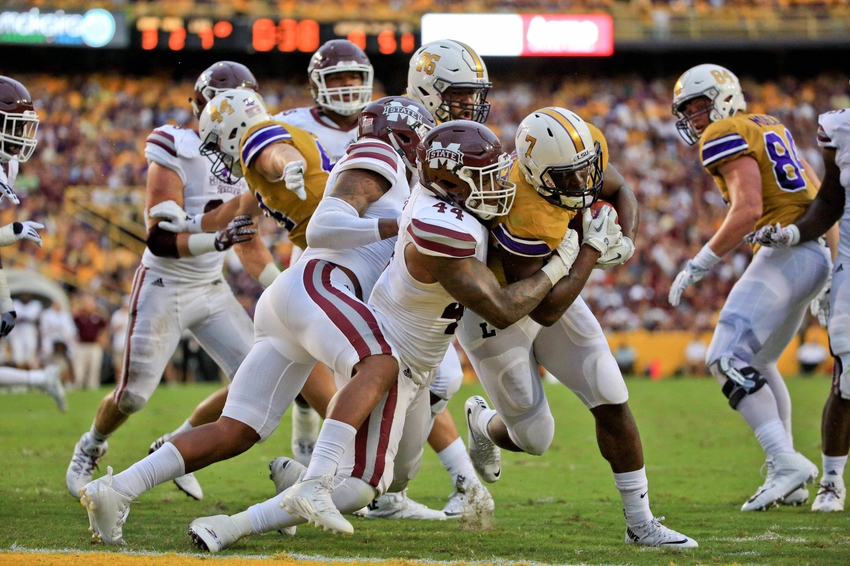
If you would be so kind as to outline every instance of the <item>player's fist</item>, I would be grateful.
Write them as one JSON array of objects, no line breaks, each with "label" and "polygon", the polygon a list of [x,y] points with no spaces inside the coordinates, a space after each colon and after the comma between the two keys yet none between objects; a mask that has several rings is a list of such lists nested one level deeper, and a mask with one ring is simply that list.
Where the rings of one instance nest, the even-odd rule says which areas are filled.
[{"label": "player's fist", "polygon": [[633,241],[629,238],[622,235],[618,242],[614,246],[609,246],[606,252],[600,256],[595,265],[595,267],[606,270],[626,262],[634,255],[635,247]]},{"label": "player's fist", "polygon": [[13,189],[8,185],[0,181],[0,203],[5,198],[9,199],[13,204],[18,205],[20,204],[20,201]]},{"label": "player's fist", "polygon": [[583,234],[582,245],[589,245],[601,253],[599,254],[605,255],[609,247],[616,245],[622,236],[622,231],[620,227],[617,223],[617,211],[607,203],[602,206],[597,211],[587,207],[583,211],[582,222]]},{"label": "player's fist", "polygon": [[253,228],[253,222],[251,217],[246,215],[236,217],[228,224],[226,228],[216,233],[215,242],[215,249],[221,253],[236,244],[246,242],[252,239],[257,232],[257,228]]},{"label": "player's fist", "polygon": [[305,165],[304,161],[299,160],[287,163],[284,168],[282,179],[285,183],[286,189],[296,194],[301,201],[306,200],[305,181],[304,182]]},{"label": "player's fist", "polygon": [[800,237],[799,229],[793,224],[783,227],[778,222],[774,225],[767,225],[755,231],[748,234],[744,237],[745,242],[752,244],[758,244],[766,247],[785,248],[793,246],[799,243]]}]

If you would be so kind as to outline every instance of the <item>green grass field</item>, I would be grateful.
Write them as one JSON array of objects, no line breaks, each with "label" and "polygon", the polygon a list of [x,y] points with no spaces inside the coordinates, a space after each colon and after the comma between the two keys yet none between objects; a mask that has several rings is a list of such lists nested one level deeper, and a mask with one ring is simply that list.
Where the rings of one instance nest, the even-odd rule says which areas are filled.
[{"label": "green grass field", "polygon": [[[435,523],[354,520],[355,535],[345,540],[302,526],[293,540],[274,534],[246,538],[222,555],[272,555],[280,553],[323,556],[480,561],[502,560],[556,564],[715,564],[818,565],[850,563],[850,514],[813,514],[808,507],[775,509],[762,513],[741,513],[740,506],[763,481],[758,472],[764,456],[743,420],[730,409],[713,379],[652,381],[630,379],[631,405],[643,438],[654,514],[667,516],[666,524],[697,539],[701,547],[691,552],[638,548],[623,545],[624,524],[619,499],[607,464],[597,452],[592,419],[583,406],[562,386],[546,386],[558,427],[554,444],[542,458],[504,453],[502,481],[490,487],[496,502],[496,515],[490,529],[474,531],[455,521]],[[105,391],[71,393],[69,414],[58,414],[49,396],[33,393],[0,396],[0,550],[16,546],[31,549],[105,549],[91,544],[85,510],[66,493],[63,478],[75,442],[88,427]],[[196,473],[206,492],[203,502],[192,501],[170,484],[158,487],[135,502],[124,530],[128,550],[194,552],[185,529],[198,516],[236,512],[273,494],[266,464],[276,456],[289,453],[289,419],[287,414],[277,435],[240,457]],[[146,454],[151,440],[176,427],[213,388],[201,385],[159,389],[148,406],[111,438],[109,452],[100,465],[121,471]],[[820,465],[820,412],[829,386],[826,379],[790,379],[788,383],[795,404],[794,423],[797,449]],[[452,488],[434,453],[426,449],[424,466],[409,492],[413,498],[440,509]],[[464,386],[450,407],[464,436],[463,400],[481,391],[479,386]]]}]

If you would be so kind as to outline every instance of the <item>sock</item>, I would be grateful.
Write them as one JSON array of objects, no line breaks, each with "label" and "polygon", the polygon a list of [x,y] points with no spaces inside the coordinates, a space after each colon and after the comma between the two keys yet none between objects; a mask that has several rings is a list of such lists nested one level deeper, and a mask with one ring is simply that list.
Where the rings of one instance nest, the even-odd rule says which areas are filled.
[{"label": "sock", "polygon": [[478,430],[484,434],[488,439],[492,440],[489,435],[488,425],[491,420],[498,412],[492,409],[488,409],[480,412],[478,416],[477,424]]},{"label": "sock", "polygon": [[794,452],[794,449],[788,437],[787,432],[782,422],[778,419],[764,423],[755,432],[756,437],[767,455],[773,455],[784,452]]},{"label": "sock", "polygon": [[453,486],[459,482],[463,483],[470,479],[477,478],[474,468],[461,438],[457,438],[454,442],[437,454],[444,467],[451,475]]},{"label": "sock", "polygon": [[239,538],[252,534],[253,530],[248,511],[244,511],[231,516],[230,517],[239,531]]},{"label": "sock", "polygon": [[97,431],[95,421],[92,425],[89,432],[91,441],[97,444],[101,444],[105,443],[111,434],[102,434]]},{"label": "sock", "polygon": [[140,495],[156,486],[179,477],[185,474],[185,464],[182,456],[175,446],[167,441],[161,448],[130,467],[126,471],[114,476],[113,485],[117,490],[135,499]]},{"label": "sock", "polygon": [[615,485],[619,491],[622,499],[627,526],[633,527],[651,520],[653,516],[649,506],[648,489],[648,483],[644,467],[635,471],[623,473],[614,473]]},{"label": "sock", "polygon": [[0,385],[9,386],[39,386],[31,382],[31,372],[27,370],[23,370],[9,367],[0,367]]},{"label": "sock", "polygon": [[181,433],[186,432],[193,429],[194,427],[189,421],[189,419],[186,419],[183,424],[172,432],[170,436],[175,436]]},{"label": "sock", "polygon": [[26,372],[28,374],[29,382],[32,387],[44,388],[46,384],[46,379],[44,370],[31,370]]},{"label": "sock", "polygon": [[843,478],[844,469],[848,460],[848,456],[829,456],[822,454],[823,477],[828,479]]},{"label": "sock", "polygon": [[347,448],[352,450],[357,430],[346,423],[330,419],[326,419],[319,434],[309,465],[304,475],[304,480],[317,479],[328,474],[335,474],[343,454]]},{"label": "sock", "polygon": [[[249,525],[252,533],[257,534],[276,531],[284,528],[302,524],[307,521],[295,515],[288,514],[281,506],[282,498],[282,494],[271,498],[261,503],[253,505],[244,512],[249,520]],[[236,520],[236,516],[232,517]]]}]

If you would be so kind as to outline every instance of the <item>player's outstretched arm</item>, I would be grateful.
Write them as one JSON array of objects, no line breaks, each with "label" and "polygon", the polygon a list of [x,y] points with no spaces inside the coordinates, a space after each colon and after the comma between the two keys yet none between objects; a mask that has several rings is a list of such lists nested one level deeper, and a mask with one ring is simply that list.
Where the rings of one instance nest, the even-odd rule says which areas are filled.
[{"label": "player's outstretched arm", "polygon": [[350,169],[342,172],[337,178],[332,188],[320,202],[307,227],[306,235],[308,246],[315,247],[337,249],[347,249],[363,246],[396,236],[398,232],[398,218],[363,218],[370,205],[378,200],[392,188],[389,180],[379,173],[362,169]]},{"label": "player's outstretched arm", "polygon": [[284,182],[285,188],[296,194],[300,200],[306,200],[306,193],[304,181],[304,175],[306,171],[306,161],[302,153],[293,146],[287,143],[275,143],[263,149],[251,165],[265,179],[270,182]]}]

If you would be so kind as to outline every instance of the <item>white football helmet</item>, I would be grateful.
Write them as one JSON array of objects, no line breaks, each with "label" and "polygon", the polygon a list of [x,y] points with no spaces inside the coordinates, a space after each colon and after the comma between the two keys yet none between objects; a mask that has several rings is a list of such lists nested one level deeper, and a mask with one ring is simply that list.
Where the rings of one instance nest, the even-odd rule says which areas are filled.
[{"label": "white football helmet", "polygon": [[543,198],[554,205],[571,210],[578,210],[591,206],[599,197],[603,181],[601,145],[594,140],[586,123],[576,114],[563,108],[547,107],[533,112],[520,123],[515,139],[515,144],[518,162],[527,182],[532,185]]},{"label": "white football helmet", "polygon": [[[489,80],[486,66],[481,58],[468,45],[452,40],[437,40],[421,46],[414,54],[410,61],[407,92],[409,96],[425,105],[439,123],[463,118],[462,112],[471,112],[473,121],[484,123],[489,115],[490,103],[486,101],[486,96],[492,84]],[[469,89],[475,91],[474,102],[451,102],[444,99],[443,94],[450,89]]]},{"label": "white football helmet", "polygon": [[231,89],[215,96],[205,107],[200,117],[200,135],[202,142],[200,152],[212,162],[211,172],[217,177],[228,184],[235,184],[243,175],[240,160],[240,147],[242,138],[249,129],[259,123],[272,120],[263,100],[256,91],[245,89]]},{"label": "white football helmet", "polygon": [[[701,134],[697,131],[692,122],[692,118],[705,112],[709,112],[709,121],[713,122],[733,116],[738,112],[746,112],[746,103],[740,83],[737,77],[726,68],[712,64],[702,64],[688,70],[679,78],[674,87],[673,112],[679,119],[676,125],[681,136],[691,146],[698,141]],[[687,114],[683,111],[686,103],[698,97],[707,97],[711,102],[711,108],[702,112]]]}]

